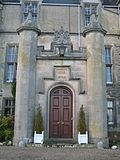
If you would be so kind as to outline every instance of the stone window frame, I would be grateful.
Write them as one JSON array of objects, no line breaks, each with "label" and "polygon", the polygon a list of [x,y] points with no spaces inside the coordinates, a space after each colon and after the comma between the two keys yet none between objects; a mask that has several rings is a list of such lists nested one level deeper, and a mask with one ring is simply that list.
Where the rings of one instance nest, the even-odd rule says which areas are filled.
[{"label": "stone window frame", "polygon": [[[19,45],[15,43],[10,43],[6,45],[6,53],[5,62],[5,66],[4,81],[5,83],[9,83],[13,82],[16,78],[17,65],[18,55],[18,51],[16,56],[15,52],[19,50],[18,49]],[[8,66],[11,66],[9,65],[13,66],[13,67],[15,70],[13,74],[13,78],[9,79],[7,78],[8,76]],[[13,55],[13,57],[11,56],[13,58],[8,58],[9,50],[10,47],[13,47],[14,49],[14,51],[12,55]]]},{"label": "stone window frame", "polygon": [[[107,70],[105,71],[106,73],[106,84],[108,85],[112,85],[113,83],[113,57],[112,46],[108,45],[106,45],[105,48],[105,61],[106,69],[109,68],[110,68],[110,72],[111,76],[110,74],[111,78],[110,76],[111,81],[107,81]],[[106,49],[109,49],[110,51],[110,62],[108,63],[106,63]]]},{"label": "stone window frame", "polygon": [[[116,113],[115,100],[110,98],[108,98],[107,101],[107,120],[108,126],[115,126],[116,122]],[[113,120],[109,121],[109,115],[110,117],[109,113],[110,115],[112,113],[111,117],[112,115],[112,119]],[[108,107],[108,102],[112,102],[112,106],[109,105]],[[110,112],[111,112],[111,113],[110,114]]]},{"label": "stone window frame", "polygon": [[[83,7],[84,5],[83,10],[84,15],[83,13],[84,17],[84,27],[88,27],[88,26],[90,23],[90,19],[93,8],[97,7],[96,8],[96,15],[97,13],[97,9],[98,3],[96,3],[84,2],[84,3]],[[86,6],[89,8],[86,10],[85,9]],[[88,11],[86,12],[84,11]]]},{"label": "stone window frame", "polygon": [[[27,19],[28,13],[28,6],[25,10],[25,5],[28,5],[29,6],[31,2],[32,4],[32,8],[34,3],[35,4],[37,5],[37,8],[36,13],[34,9],[34,13],[32,10],[32,19],[36,24],[38,22],[39,10],[39,2],[37,1],[24,1],[24,3],[22,5],[22,22],[23,22]],[[36,17],[34,20],[33,16],[37,16]],[[33,11],[33,8],[32,9]],[[25,17],[26,17],[26,18],[25,19]]]},{"label": "stone window frame", "polygon": [[15,100],[11,97],[3,97],[2,104],[2,114],[3,116],[7,116],[14,115],[15,111]]}]

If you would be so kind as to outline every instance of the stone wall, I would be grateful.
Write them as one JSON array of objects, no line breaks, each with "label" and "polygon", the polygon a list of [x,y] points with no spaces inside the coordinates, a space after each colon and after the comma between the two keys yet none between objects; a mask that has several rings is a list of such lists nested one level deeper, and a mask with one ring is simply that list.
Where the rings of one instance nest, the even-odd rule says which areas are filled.
[{"label": "stone wall", "polygon": [[2,21],[1,28],[2,32],[16,32],[16,29],[20,26],[21,20],[21,9],[20,4],[16,4],[18,5],[3,5],[2,16]]}]

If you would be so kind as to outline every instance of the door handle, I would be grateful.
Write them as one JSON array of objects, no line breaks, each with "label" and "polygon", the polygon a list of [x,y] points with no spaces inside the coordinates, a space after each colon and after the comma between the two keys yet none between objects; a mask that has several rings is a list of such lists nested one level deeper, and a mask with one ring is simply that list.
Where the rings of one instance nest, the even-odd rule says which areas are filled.
[{"label": "door handle", "polygon": [[60,122],[57,122],[57,124],[60,124]]},{"label": "door handle", "polygon": [[62,122],[62,126],[64,123],[65,122]]}]

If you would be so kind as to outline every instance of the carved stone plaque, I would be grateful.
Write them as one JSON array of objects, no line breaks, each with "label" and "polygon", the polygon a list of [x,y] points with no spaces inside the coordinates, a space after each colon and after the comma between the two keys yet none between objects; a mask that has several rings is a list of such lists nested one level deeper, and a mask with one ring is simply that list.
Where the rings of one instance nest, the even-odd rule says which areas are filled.
[{"label": "carved stone plaque", "polygon": [[55,80],[60,81],[68,81],[69,79],[69,68],[65,68],[59,67],[61,68],[55,68]]}]

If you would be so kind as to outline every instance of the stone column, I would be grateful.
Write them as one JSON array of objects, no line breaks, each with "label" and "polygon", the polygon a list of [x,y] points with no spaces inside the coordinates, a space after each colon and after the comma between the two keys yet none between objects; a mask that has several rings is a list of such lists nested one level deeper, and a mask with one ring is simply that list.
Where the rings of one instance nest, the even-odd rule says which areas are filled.
[{"label": "stone column", "polygon": [[96,15],[91,15],[94,16],[90,19],[92,20],[88,28],[83,32],[83,36],[86,37],[87,53],[87,72],[88,98],[89,118],[89,139],[90,143],[96,143],[101,142],[104,144],[102,145],[107,145],[108,141],[107,136],[107,114],[106,95],[106,91],[105,72],[105,62],[104,43],[104,36],[106,33],[106,32],[102,27],[97,20]]},{"label": "stone column", "polygon": [[36,63],[36,59],[37,43],[38,35],[40,34],[40,30],[33,24],[32,19],[32,14],[30,9],[29,13],[28,18],[25,22],[21,27],[17,29],[17,31],[20,37],[19,38],[19,48],[18,61],[17,72],[17,76],[16,85],[17,83],[16,90],[16,99],[15,114],[15,118],[14,137],[14,145],[18,145],[18,143],[22,140],[28,140],[32,138],[33,136],[34,119],[35,105],[35,83]]}]

